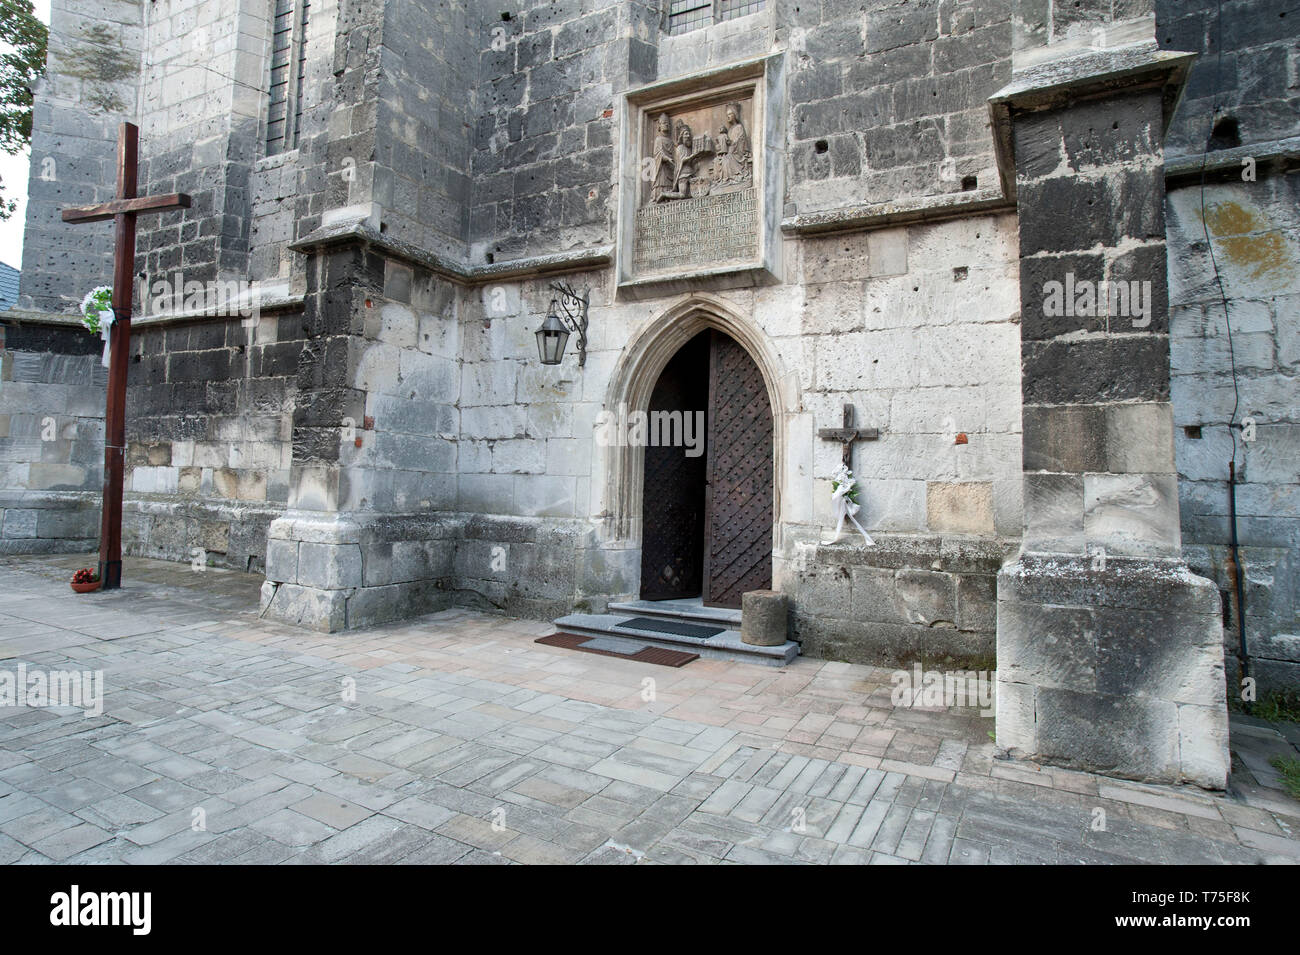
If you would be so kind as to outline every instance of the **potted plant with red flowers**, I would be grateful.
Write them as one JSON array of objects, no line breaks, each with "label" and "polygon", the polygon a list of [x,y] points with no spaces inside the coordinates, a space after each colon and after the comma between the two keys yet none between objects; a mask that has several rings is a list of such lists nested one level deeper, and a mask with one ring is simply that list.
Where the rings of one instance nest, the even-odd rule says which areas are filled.
[{"label": "potted plant with red flowers", "polygon": [[71,582],[72,589],[80,594],[98,590],[101,584],[101,578],[97,572],[88,568],[82,568],[73,575]]}]

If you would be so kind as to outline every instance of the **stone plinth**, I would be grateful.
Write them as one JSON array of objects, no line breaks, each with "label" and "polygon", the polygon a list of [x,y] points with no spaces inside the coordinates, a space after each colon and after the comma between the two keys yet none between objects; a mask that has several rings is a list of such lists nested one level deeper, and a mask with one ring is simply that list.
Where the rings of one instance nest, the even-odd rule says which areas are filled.
[{"label": "stone plinth", "polygon": [[997,744],[1016,756],[1152,782],[1191,783],[1208,788],[1224,788],[1228,763],[1228,740],[1219,596],[1212,582],[1192,574],[1180,560],[1112,558],[1100,569],[1087,559],[1026,554],[1002,570],[998,579],[998,635]]},{"label": "stone plinth", "polygon": [[785,594],[771,590],[748,591],[742,595],[742,613],[741,638],[744,643],[757,646],[781,646],[787,641],[788,598]]}]

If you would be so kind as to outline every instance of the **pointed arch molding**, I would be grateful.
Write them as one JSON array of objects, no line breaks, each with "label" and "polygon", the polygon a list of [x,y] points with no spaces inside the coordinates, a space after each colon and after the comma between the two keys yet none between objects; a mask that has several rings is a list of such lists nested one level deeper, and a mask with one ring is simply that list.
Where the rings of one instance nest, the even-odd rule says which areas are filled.
[{"label": "pointed arch molding", "polygon": [[[648,410],[650,397],[661,373],[674,354],[693,337],[706,329],[717,329],[739,342],[762,372],[772,409],[774,454],[773,529],[775,546],[781,525],[787,417],[795,403],[793,384],[771,340],[754,322],[731,303],[712,295],[697,292],[675,303],[629,340],[610,378],[604,410],[617,415],[621,406],[629,413]],[[605,473],[606,533],[609,538],[640,546],[644,479],[644,447],[615,446],[604,448],[606,459]]]}]

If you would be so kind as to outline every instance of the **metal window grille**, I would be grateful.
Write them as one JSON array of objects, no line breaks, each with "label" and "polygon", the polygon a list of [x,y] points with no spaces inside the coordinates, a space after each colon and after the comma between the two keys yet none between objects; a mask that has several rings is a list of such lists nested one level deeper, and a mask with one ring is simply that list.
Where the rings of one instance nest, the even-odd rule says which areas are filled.
[{"label": "metal window grille", "polygon": [[670,0],[668,15],[668,32],[674,35],[757,12],[764,8],[766,0]]},{"label": "metal window grille", "polygon": [[305,78],[306,62],[306,30],[310,0],[275,0],[273,25],[267,133],[267,154],[272,155],[296,148],[303,109],[302,90]]}]

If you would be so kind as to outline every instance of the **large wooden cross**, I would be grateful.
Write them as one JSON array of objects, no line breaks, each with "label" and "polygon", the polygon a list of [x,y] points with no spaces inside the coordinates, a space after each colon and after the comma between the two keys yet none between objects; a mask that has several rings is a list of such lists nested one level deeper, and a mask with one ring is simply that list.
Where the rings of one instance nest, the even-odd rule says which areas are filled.
[{"label": "large wooden cross", "polygon": [[818,430],[818,437],[827,440],[842,442],[843,446],[843,460],[844,466],[852,470],[851,453],[853,442],[859,440],[877,440],[880,432],[875,428],[856,428],[853,423],[854,411],[852,404],[843,404],[843,428],[823,428]]},{"label": "large wooden cross", "polygon": [[63,222],[84,223],[114,219],[115,239],[112,303],[114,318],[110,333],[110,362],[106,400],[104,473],[99,570],[103,589],[121,587],[121,530],[124,472],[125,428],[125,405],[137,214],[189,208],[191,197],[180,193],[156,196],[137,197],[138,163],[138,127],[123,122],[119,129],[117,156],[117,197],[112,201],[92,206],[65,209],[62,213]]}]

